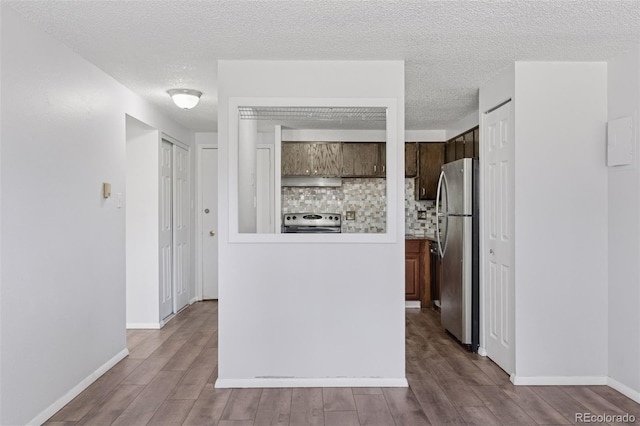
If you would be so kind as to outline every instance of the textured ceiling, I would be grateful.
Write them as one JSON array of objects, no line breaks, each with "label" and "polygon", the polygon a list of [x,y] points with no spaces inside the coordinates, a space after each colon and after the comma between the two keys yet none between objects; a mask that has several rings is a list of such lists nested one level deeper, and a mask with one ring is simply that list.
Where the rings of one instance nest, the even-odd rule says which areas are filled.
[{"label": "textured ceiling", "polygon": [[[217,59],[318,60],[404,60],[406,64],[406,129],[440,129],[473,111],[477,103],[477,87],[515,60],[606,60],[640,44],[640,1],[571,1],[565,0],[537,1],[319,1],[243,1],[147,0],[143,1],[57,0],[2,0],[25,18],[84,57],[185,126],[196,131],[217,131]],[[203,91],[201,103],[194,110],[184,111],[172,105],[165,90],[184,87]]]}]

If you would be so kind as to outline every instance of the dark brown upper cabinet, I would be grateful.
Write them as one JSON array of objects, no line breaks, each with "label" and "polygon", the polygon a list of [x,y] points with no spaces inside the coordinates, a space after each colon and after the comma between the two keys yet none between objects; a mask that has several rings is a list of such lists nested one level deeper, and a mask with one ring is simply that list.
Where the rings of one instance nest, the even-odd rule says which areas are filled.
[{"label": "dark brown upper cabinet", "polygon": [[479,158],[480,154],[479,147],[480,147],[479,142],[479,129],[478,127],[473,131],[474,139],[474,158]]},{"label": "dark brown upper cabinet", "polygon": [[340,177],[342,172],[342,144],[338,143],[311,143],[312,174],[314,175],[328,177]]},{"label": "dark brown upper cabinet", "polygon": [[479,128],[476,127],[446,142],[445,153],[445,163],[451,162],[463,158],[479,158]]},{"label": "dark brown upper cabinet", "polygon": [[405,144],[405,178],[412,178],[418,176],[418,146],[416,142],[410,142]]},{"label": "dark brown upper cabinet", "polygon": [[475,132],[472,131],[468,132],[463,135],[464,143],[464,154],[463,158],[474,158],[474,133]]},{"label": "dark brown upper cabinet", "polygon": [[418,176],[416,190],[416,199],[421,200],[435,200],[436,198],[438,180],[440,175],[441,167],[444,163],[445,159],[445,143],[419,143],[418,154]]},{"label": "dark brown upper cabinet", "polygon": [[282,144],[282,157],[281,172],[282,176],[298,176],[311,175],[312,165],[311,156],[310,154],[311,144],[307,143],[289,142]]},{"label": "dark brown upper cabinet", "polygon": [[454,140],[453,140],[446,142],[445,149],[445,163],[451,162],[456,160],[456,144]]},{"label": "dark brown upper cabinet", "polygon": [[311,143],[299,142],[287,142],[282,144],[282,159],[281,172],[282,176],[313,176],[336,177],[341,176],[342,168],[342,147],[341,143],[318,142]]},{"label": "dark brown upper cabinet", "polygon": [[378,177],[386,177],[386,143],[379,143],[379,158]]},{"label": "dark brown upper cabinet", "polygon": [[455,160],[461,159],[464,158],[464,151],[465,153],[464,144],[464,140],[463,136],[461,136],[455,139]]},{"label": "dark brown upper cabinet", "polygon": [[383,177],[386,173],[386,159],[382,159],[386,156],[386,144],[382,143],[374,143],[344,142],[342,148],[343,162],[342,177]]}]

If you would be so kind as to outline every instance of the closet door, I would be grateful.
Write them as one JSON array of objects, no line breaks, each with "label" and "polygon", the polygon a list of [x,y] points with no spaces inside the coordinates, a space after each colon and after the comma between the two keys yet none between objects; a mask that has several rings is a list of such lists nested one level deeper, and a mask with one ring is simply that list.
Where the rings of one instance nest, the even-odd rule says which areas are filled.
[{"label": "closet door", "polygon": [[165,319],[173,313],[173,217],[172,211],[173,189],[173,144],[163,140],[160,149],[160,171],[159,194],[159,272],[160,320]]},{"label": "closet door", "polygon": [[179,146],[174,145],[173,156],[173,227],[173,243],[174,261],[173,265],[174,291],[174,312],[177,312],[189,304],[189,290],[188,288],[189,276],[190,255],[189,236],[190,225],[189,216],[189,176],[190,172],[189,167],[189,151]]}]

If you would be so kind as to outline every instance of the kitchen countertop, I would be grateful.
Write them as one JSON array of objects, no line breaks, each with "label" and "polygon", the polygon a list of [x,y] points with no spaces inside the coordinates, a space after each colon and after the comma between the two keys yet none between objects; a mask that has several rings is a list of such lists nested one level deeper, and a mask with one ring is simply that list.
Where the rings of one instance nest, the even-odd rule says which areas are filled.
[{"label": "kitchen countertop", "polygon": [[423,240],[436,241],[436,238],[435,233],[423,233],[425,234],[419,233],[421,234],[405,234],[405,240]]}]

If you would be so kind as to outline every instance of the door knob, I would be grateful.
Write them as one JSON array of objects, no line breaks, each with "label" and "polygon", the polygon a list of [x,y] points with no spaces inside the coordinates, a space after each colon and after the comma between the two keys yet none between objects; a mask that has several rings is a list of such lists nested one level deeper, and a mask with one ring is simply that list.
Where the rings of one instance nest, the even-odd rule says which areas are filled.
[{"label": "door knob", "polygon": [[213,231],[209,231],[210,236],[213,236],[211,237],[215,236],[215,232]]},{"label": "door knob", "polygon": [[494,250],[492,248],[491,250],[490,248],[489,253],[493,255],[494,254]]}]

